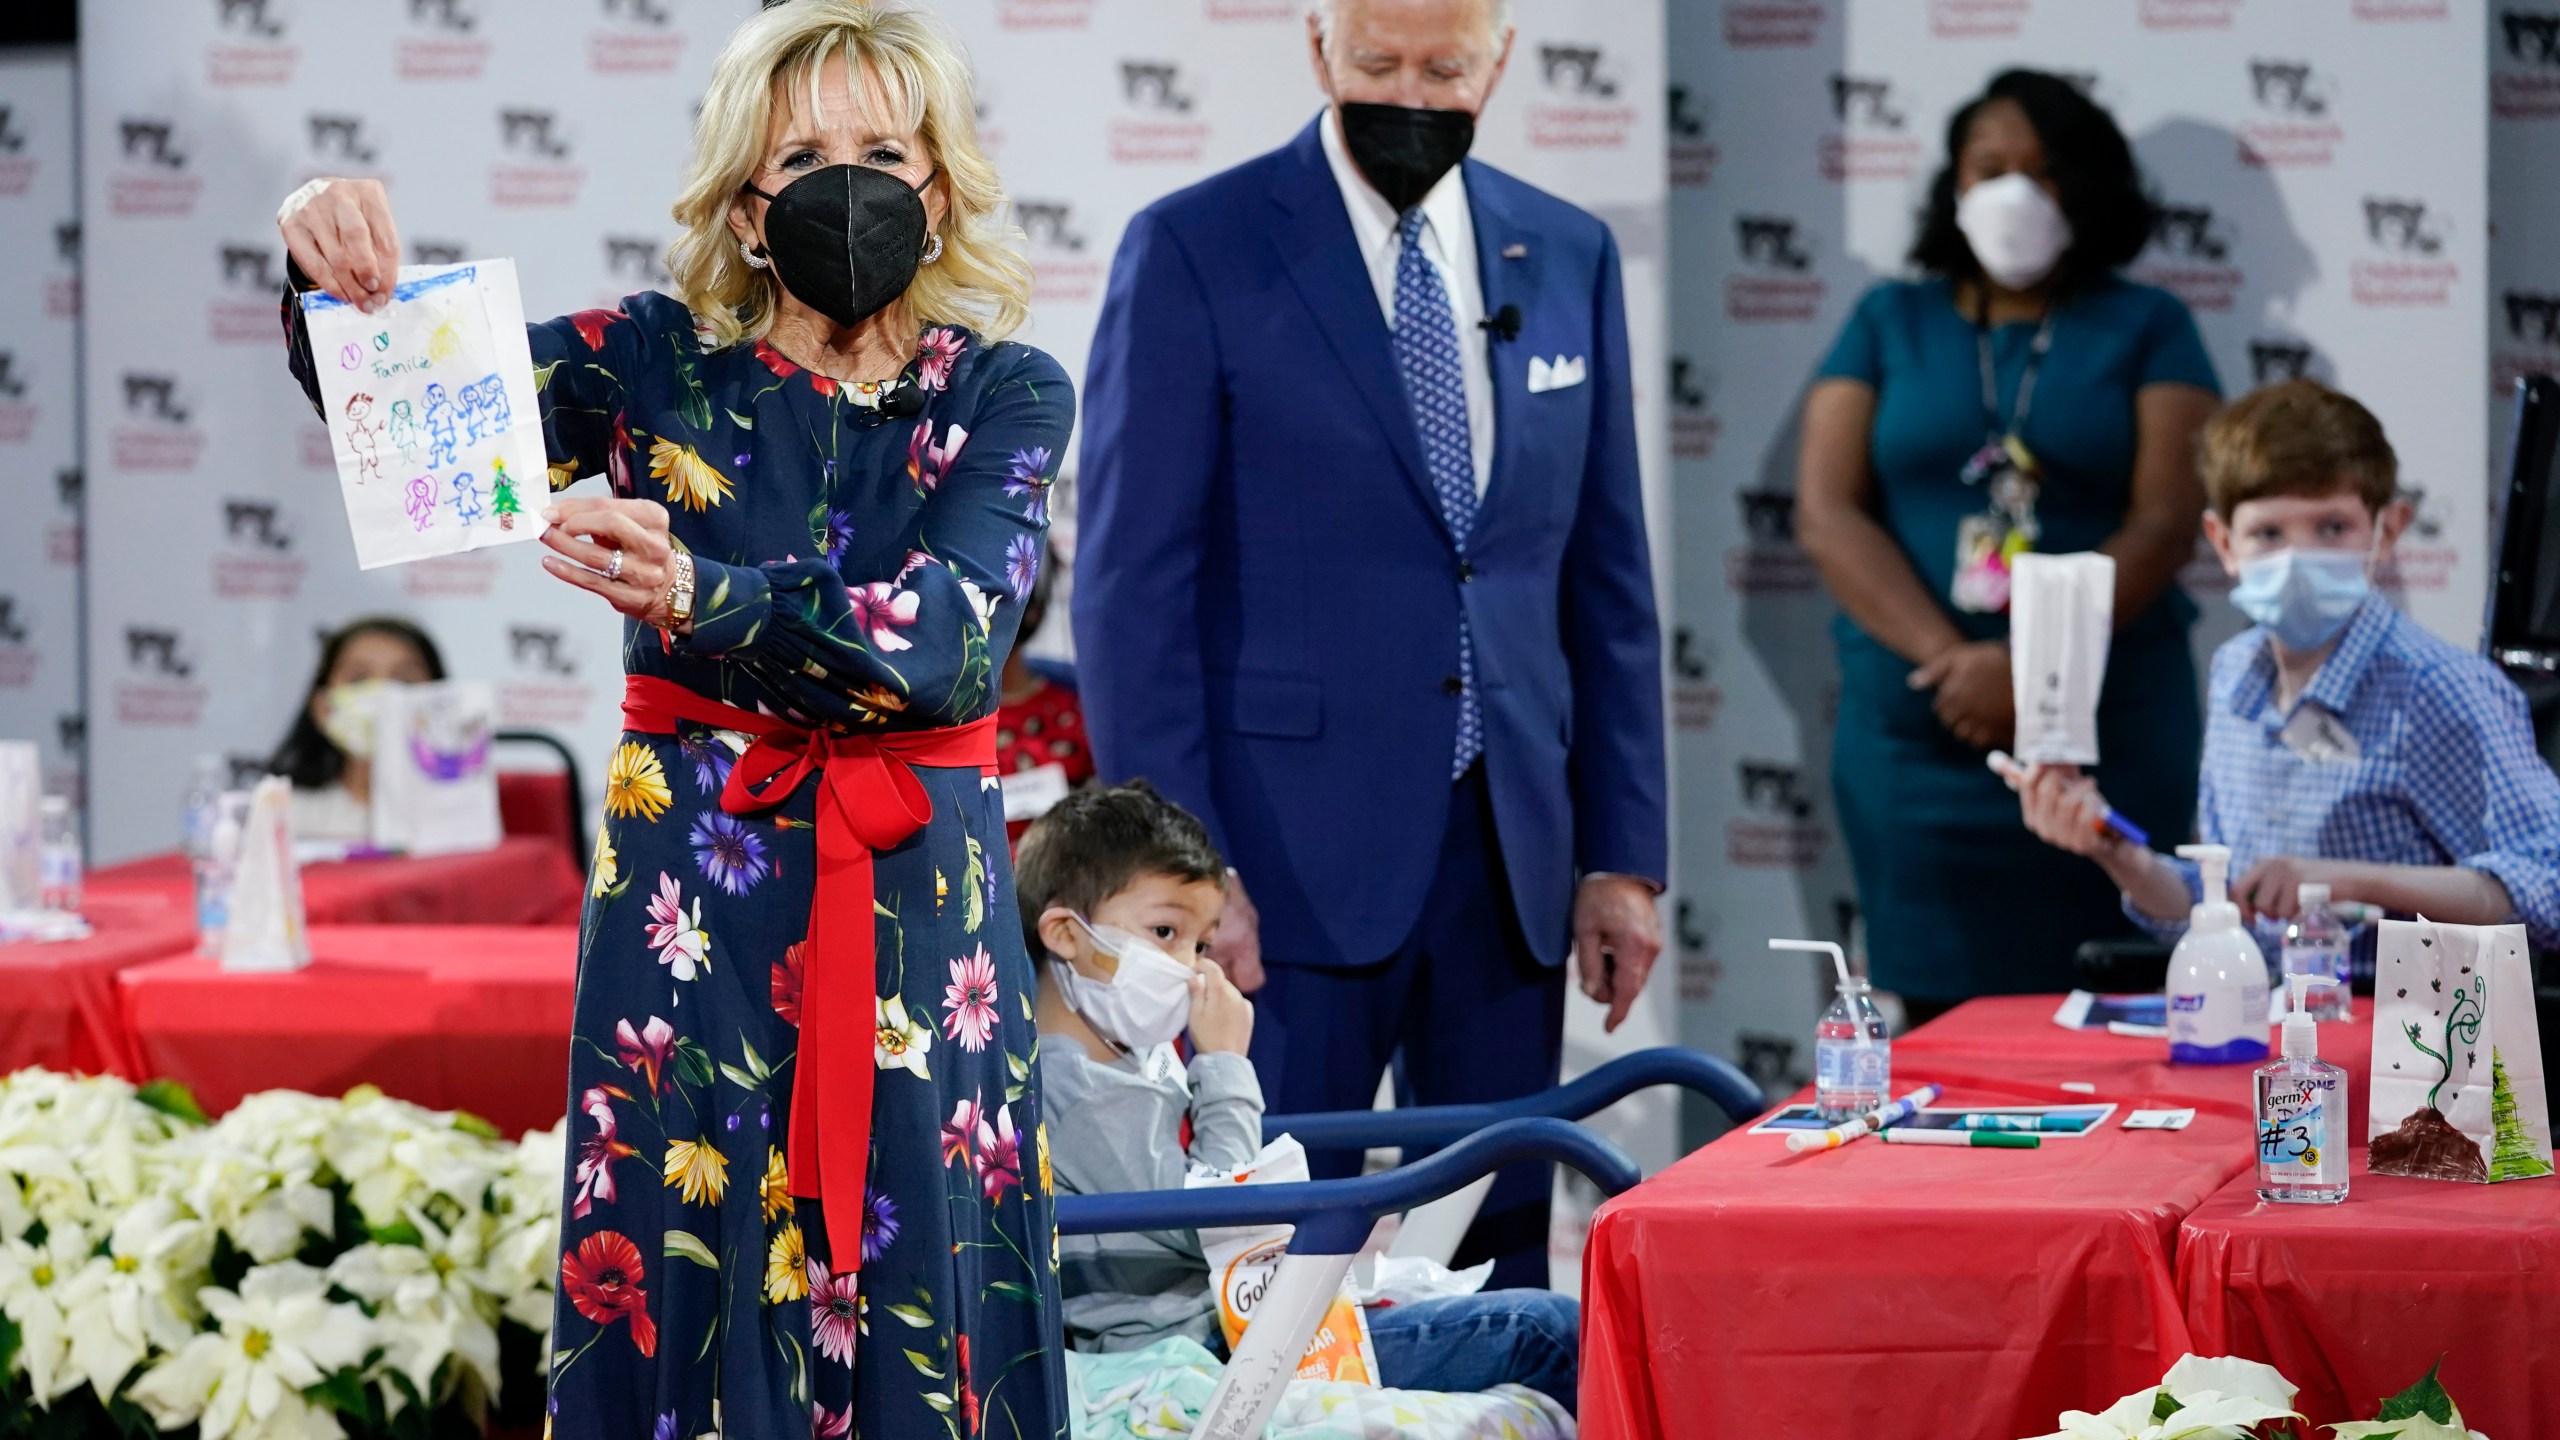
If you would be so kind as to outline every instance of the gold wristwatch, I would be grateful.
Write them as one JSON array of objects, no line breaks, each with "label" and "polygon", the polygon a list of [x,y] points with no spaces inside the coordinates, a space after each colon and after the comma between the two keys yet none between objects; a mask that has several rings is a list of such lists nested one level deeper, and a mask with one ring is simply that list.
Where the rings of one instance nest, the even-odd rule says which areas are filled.
[{"label": "gold wristwatch", "polygon": [[672,579],[668,593],[669,619],[664,628],[672,632],[688,628],[693,618],[695,599],[695,568],[691,555],[681,549],[671,553]]}]

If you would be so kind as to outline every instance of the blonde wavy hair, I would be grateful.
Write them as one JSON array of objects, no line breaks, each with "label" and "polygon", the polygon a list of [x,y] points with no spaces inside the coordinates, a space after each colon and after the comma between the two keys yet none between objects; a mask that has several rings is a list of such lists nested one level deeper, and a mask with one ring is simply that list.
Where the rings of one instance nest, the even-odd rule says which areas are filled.
[{"label": "blonde wavy hair", "polygon": [[943,253],[919,271],[905,296],[921,322],[971,327],[992,341],[1008,335],[1026,320],[1033,276],[995,170],[977,144],[972,78],[958,46],[938,19],[920,10],[857,0],[788,0],[741,24],[723,47],[697,117],[692,163],[671,215],[685,230],[669,249],[668,265],[677,289],[715,348],[763,337],[775,318],[777,286],[770,273],[747,266],[727,222],[732,203],[761,166],[770,120],[787,86],[803,87],[814,115],[820,74],[832,56],[846,57],[858,103],[866,98],[862,72],[875,76],[887,113],[869,117],[875,125],[914,130],[936,164],[949,202],[941,229]]}]

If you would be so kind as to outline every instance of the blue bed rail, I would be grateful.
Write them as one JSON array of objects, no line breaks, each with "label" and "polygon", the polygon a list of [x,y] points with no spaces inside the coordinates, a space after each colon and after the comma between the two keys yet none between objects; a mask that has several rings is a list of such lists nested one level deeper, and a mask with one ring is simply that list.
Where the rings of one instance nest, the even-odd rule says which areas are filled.
[{"label": "blue bed rail", "polygon": [[1059,1230],[1070,1235],[1287,1223],[1297,1227],[1288,1251],[1296,1255],[1347,1255],[1359,1250],[1381,1215],[1403,1212],[1457,1190],[1495,1169],[1526,1161],[1553,1161],[1573,1166],[1609,1196],[1621,1193],[1641,1180],[1639,1168],[1616,1143],[1570,1121],[1550,1116],[1517,1116],[1494,1121],[1427,1158],[1391,1171],[1347,1179],[1059,1197],[1055,1205]]},{"label": "blue bed rail", "polygon": [[1706,1097],[1738,1124],[1757,1116],[1767,1105],[1761,1089],[1729,1062],[1686,1047],[1656,1047],[1616,1058],[1563,1085],[1517,1100],[1484,1104],[1311,1113],[1263,1118],[1265,1139],[1290,1133],[1311,1151],[1397,1146],[1424,1147],[1448,1145],[1504,1121],[1527,1117],[1581,1120],[1637,1091],[1659,1085],[1678,1085]]}]

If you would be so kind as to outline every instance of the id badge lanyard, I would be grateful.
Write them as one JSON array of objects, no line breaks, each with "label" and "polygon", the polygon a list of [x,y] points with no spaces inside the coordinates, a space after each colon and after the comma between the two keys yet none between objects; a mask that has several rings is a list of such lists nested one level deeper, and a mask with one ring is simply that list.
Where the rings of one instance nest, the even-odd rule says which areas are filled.
[{"label": "id badge lanyard", "polygon": [[2053,320],[2050,308],[2036,331],[2008,421],[2002,425],[1997,401],[1996,372],[1986,295],[1977,318],[1977,341],[1987,439],[1960,472],[1963,483],[1983,490],[1986,508],[1960,520],[1950,600],[1958,611],[1999,614],[2008,608],[2011,586],[2011,563],[2016,555],[2033,549],[2040,534],[2035,508],[2042,470],[2021,437],[2031,411],[2037,375],[2051,343]]}]

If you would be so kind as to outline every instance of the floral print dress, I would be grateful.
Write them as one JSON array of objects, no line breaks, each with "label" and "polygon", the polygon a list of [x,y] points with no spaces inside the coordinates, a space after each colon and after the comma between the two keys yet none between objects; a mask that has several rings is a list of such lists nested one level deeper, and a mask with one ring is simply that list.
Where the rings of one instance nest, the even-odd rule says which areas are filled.
[{"label": "floral print dress", "polygon": [[[706,1436],[1049,1437],[1065,1433],[1049,1156],[1039,1120],[1032,975],[1016,917],[998,782],[974,769],[917,768],[934,809],[928,825],[876,859],[877,1069],[867,1193],[823,1202],[862,1206],[860,1284],[828,1255],[819,1202],[791,1196],[785,1156],[815,859],[815,783],[761,814],[727,814],[719,793],[748,736],[687,723],[669,735],[626,733],[612,755],[582,934],[571,1069],[571,1131],[549,1403],[553,1435],[635,1440]],[[627,624],[624,666],[740,709],[843,730],[946,728],[985,716],[1042,552],[1049,488],[1073,418],[1071,386],[1047,354],[941,326],[925,330],[907,374],[925,399],[921,413],[891,419],[759,343],[703,351],[690,312],[666,296],[529,327],[555,487],[600,471],[618,496],[660,499],[697,566],[697,622],[686,638]]]}]

